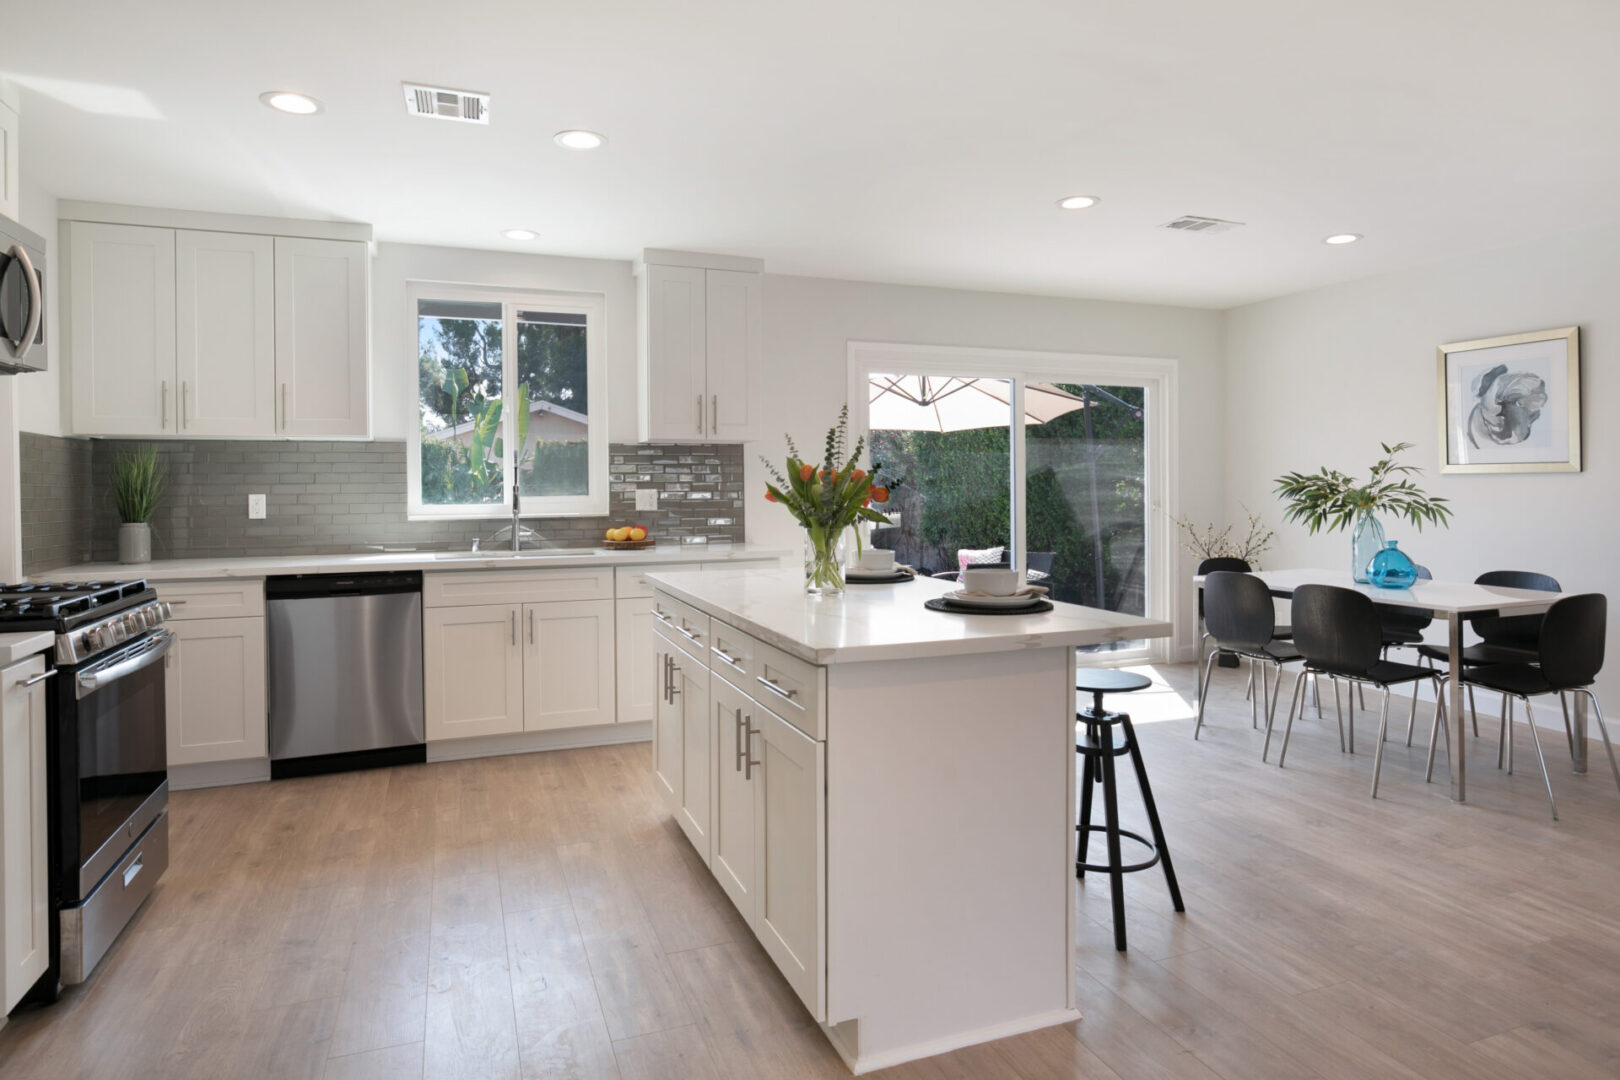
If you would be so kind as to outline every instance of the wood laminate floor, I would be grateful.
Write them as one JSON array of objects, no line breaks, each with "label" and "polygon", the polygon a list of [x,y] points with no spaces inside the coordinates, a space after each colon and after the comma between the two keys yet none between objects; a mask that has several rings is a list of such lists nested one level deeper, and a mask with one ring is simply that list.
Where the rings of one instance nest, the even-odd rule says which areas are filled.
[{"label": "wood laminate floor", "polygon": [[[50,1009],[19,1013],[0,1034],[0,1078],[145,1077],[510,1080],[571,1077],[676,1080],[843,1077],[848,1074],[651,793],[646,744],[449,763],[175,794],[172,865],[163,884],[94,977]],[[1563,821],[1551,823],[1527,741],[1514,777],[1497,772],[1491,737],[1470,745],[1472,805],[1452,806],[1443,785],[1423,785],[1421,750],[1389,745],[1380,800],[1368,799],[1374,719],[1362,714],[1356,756],[1341,755],[1332,719],[1297,725],[1286,771],[1262,765],[1238,673],[1220,672],[1204,738],[1191,739],[1191,668],[1164,668],[1168,684],[1131,698],[1189,911],[1177,917],[1153,871],[1129,879],[1130,953],[1113,952],[1106,883],[1089,881],[1081,891],[1074,977],[1083,1020],[874,1074],[892,1080],[1097,1078],[1506,1080],[1620,1076],[1620,801],[1597,745],[1590,776],[1571,776],[1560,735],[1546,734]]]}]

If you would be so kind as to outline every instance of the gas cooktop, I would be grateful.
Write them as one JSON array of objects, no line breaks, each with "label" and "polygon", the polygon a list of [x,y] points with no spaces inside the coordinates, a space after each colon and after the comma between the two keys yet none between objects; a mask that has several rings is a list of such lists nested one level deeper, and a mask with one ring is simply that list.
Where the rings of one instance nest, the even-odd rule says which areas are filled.
[{"label": "gas cooktop", "polygon": [[0,631],[36,629],[53,629],[61,634],[88,618],[97,618],[152,599],[153,594],[144,578],[130,581],[0,584]]}]

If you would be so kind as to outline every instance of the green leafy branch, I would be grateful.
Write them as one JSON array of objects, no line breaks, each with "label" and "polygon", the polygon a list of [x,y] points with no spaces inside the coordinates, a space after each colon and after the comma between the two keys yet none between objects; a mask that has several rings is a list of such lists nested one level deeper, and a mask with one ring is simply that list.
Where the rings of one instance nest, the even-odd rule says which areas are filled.
[{"label": "green leafy branch", "polygon": [[1380,444],[1385,456],[1372,466],[1367,483],[1358,484],[1352,476],[1325,467],[1315,473],[1289,472],[1276,479],[1276,494],[1288,505],[1283,520],[1303,523],[1312,535],[1320,530],[1336,531],[1346,527],[1362,514],[1380,512],[1408,520],[1421,531],[1425,524],[1448,526],[1453,513],[1445,498],[1427,494],[1409,477],[1421,474],[1421,468],[1398,462],[1396,457],[1414,444],[1402,442],[1394,445]]}]

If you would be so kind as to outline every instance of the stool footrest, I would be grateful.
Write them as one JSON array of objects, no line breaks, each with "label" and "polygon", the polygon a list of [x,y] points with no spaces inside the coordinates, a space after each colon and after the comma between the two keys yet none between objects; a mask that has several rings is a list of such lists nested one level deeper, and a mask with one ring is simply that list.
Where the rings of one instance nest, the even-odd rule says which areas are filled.
[{"label": "stool footrest", "polygon": [[[1151,855],[1146,861],[1121,865],[1118,869],[1123,873],[1131,873],[1147,869],[1159,863],[1160,853],[1156,845],[1149,839],[1134,831],[1119,828],[1118,832],[1121,837],[1133,840],[1147,848]],[[1105,863],[1098,864],[1076,861],[1076,869],[1082,871],[1110,872],[1115,868]],[[1100,825],[1085,826],[1091,833],[1107,833],[1107,827]],[[1082,827],[1076,826],[1077,832]]]}]

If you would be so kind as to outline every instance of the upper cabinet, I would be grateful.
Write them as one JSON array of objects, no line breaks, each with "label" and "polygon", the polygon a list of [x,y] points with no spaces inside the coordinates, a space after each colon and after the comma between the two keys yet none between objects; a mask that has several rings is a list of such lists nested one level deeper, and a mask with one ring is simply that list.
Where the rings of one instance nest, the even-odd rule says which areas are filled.
[{"label": "upper cabinet", "polygon": [[743,442],[758,438],[759,380],[764,347],[763,276],[760,260],[648,249],[638,267],[639,340],[639,434],[643,441]]},{"label": "upper cabinet", "polygon": [[0,215],[15,220],[20,219],[20,175],[18,150],[19,120],[18,113],[4,102],[0,100]]},{"label": "upper cabinet", "polygon": [[[76,435],[229,438],[363,438],[369,436],[369,246],[366,240],[274,235],[234,227],[196,228],[80,220],[68,222],[67,354]],[[213,220],[208,216],[146,211],[142,217]],[[268,219],[242,219],[249,225],[274,226]],[[332,226],[335,232],[364,227]]]}]

